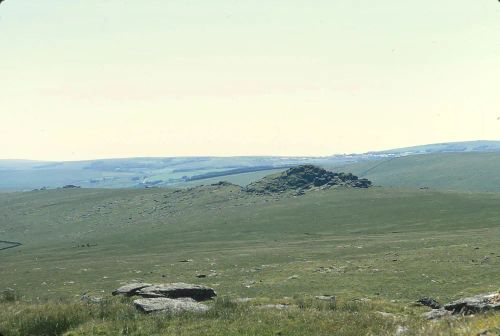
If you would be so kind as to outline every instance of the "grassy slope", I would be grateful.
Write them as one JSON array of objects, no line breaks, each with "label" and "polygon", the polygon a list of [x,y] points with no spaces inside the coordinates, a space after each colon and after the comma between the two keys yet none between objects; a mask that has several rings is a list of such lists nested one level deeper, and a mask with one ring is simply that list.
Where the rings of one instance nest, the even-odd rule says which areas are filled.
[{"label": "grassy slope", "polygon": [[[85,290],[104,297],[122,283],[134,279],[155,282],[185,281],[215,286],[221,296],[240,297],[255,297],[272,302],[282,302],[284,297],[306,297],[323,294],[335,294],[345,302],[357,297],[369,297],[375,302],[397,300],[396,311],[410,316],[417,314],[406,305],[425,294],[445,302],[461,296],[499,289],[498,274],[500,263],[500,194],[441,193],[432,191],[375,188],[370,190],[331,190],[312,193],[298,198],[243,195],[236,187],[206,187],[176,192],[164,189],[134,190],[63,190],[8,194],[0,194],[0,239],[23,242],[23,247],[0,252],[0,288],[14,287],[31,300],[59,299],[74,300]],[[288,315],[274,312],[265,318],[255,311],[221,320],[217,317],[195,322],[202,330],[217,325],[227,327],[209,334],[246,334],[231,329],[240,324],[249,326],[259,319],[264,319],[263,335],[276,334],[272,322],[279,320],[281,329],[290,334],[295,322],[296,330],[327,335],[334,330],[332,325],[319,323],[318,319],[332,320],[331,312],[313,309]],[[351,335],[368,330],[394,330],[394,322],[382,320],[371,309],[364,322],[356,320],[347,303],[345,319],[335,323],[359,324],[356,328],[341,334]],[[13,321],[15,311],[34,308],[14,305],[3,313],[4,321]],[[189,334],[186,323],[181,320],[170,321],[179,334]],[[194,275],[213,271],[219,274],[214,278],[198,279]],[[90,335],[97,321],[83,327],[82,333]],[[111,330],[121,323],[108,323],[103,330]],[[307,331],[296,319],[312,324]],[[416,317],[406,323],[423,323]],[[178,263],[183,259],[194,259],[189,263]],[[74,247],[89,243],[95,247]],[[149,335],[138,331],[135,335]]]},{"label": "grassy slope", "polygon": [[338,170],[347,171],[372,180],[375,184],[390,187],[429,187],[437,189],[468,191],[479,191],[496,192],[500,191],[500,174],[497,173],[500,166],[500,153],[443,153],[439,154],[418,155],[368,162],[364,162],[334,168]]}]

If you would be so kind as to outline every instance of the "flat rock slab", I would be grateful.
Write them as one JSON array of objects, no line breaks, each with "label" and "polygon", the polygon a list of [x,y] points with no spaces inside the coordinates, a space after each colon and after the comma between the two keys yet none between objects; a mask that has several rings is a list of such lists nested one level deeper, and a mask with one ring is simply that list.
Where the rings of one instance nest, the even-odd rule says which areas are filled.
[{"label": "flat rock slab", "polygon": [[191,298],[197,301],[203,301],[211,299],[217,295],[214,289],[205,286],[182,283],[172,283],[170,284],[164,284],[154,285],[143,287],[136,292],[136,296],[137,295],[147,298],[168,298],[172,299],[183,298]]},{"label": "flat rock slab", "polygon": [[186,299],[152,298],[146,298],[144,299],[138,299],[133,301],[136,308],[146,313],[161,312],[172,314],[177,314],[185,312],[203,313],[209,310],[209,307],[203,304],[197,302],[191,299]]},{"label": "flat rock slab", "polygon": [[136,295],[139,290],[146,287],[152,286],[152,284],[146,283],[132,283],[123,286],[119,288],[112,292],[112,295],[120,295],[131,296]]},{"label": "flat rock slab", "polygon": [[454,314],[460,314],[467,315],[484,312],[497,310],[500,311],[500,292],[495,293],[477,295],[472,297],[462,299],[446,304],[444,307],[445,310],[450,311]]}]

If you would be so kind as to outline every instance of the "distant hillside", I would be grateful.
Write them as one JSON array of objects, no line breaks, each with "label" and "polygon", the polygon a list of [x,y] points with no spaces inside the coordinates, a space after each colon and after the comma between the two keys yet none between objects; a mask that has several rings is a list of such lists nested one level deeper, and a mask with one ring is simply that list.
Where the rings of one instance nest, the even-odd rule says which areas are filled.
[{"label": "distant hillside", "polygon": [[500,141],[486,141],[481,140],[477,141],[456,142],[433,144],[409,147],[395,149],[383,151],[375,152],[375,154],[395,154],[399,155],[410,154],[430,154],[435,153],[458,152],[500,152]]},{"label": "distant hillside", "polygon": [[[500,141],[474,141],[470,142],[445,143],[404,148],[360,154],[345,154],[322,157],[185,157],[109,159],[69,162],[50,162],[19,160],[0,160],[0,190],[30,190],[44,187],[55,188],[70,184],[88,188],[136,188],[173,186],[182,187],[204,184],[210,184],[221,180],[225,180],[245,186],[269,174],[281,171],[294,166],[310,164],[326,167],[346,166],[352,164],[356,167],[373,167],[376,160],[385,160],[405,156],[420,154],[453,153],[500,153]],[[398,186],[403,183],[414,185],[409,181],[395,182]],[[483,167],[479,166],[475,168],[481,171]],[[387,181],[381,177],[382,182]]]},{"label": "distant hillside", "polygon": [[243,186],[275,171],[303,164],[334,165],[350,163],[363,159],[363,156],[339,155],[328,157],[189,157],[113,159],[71,162],[49,162],[0,160],[0,189],[15,190],[28,190],[45,187],[50,188],[56,188],[69,184],[77,185],[87,188],[140,188],[156,186],[186,186],[211,183],[223,180],[241,181]]},{"label": "distant hillside", "polygon": [[371,180],[376,185],[392,187],[425,187],[448,190],[500,192],[500,153],[444,153],[398,157],[368,162],[362,162],[338,167],[334,169],[352,173]]}]

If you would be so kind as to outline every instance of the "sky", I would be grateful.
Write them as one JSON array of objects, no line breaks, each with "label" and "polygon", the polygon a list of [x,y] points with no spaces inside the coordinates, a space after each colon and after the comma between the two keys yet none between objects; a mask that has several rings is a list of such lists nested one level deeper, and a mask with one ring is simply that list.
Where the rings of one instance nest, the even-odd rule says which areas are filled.
[{"label": "sky", "polygon": [[0,6],[0,159],[78,160],[100,158],[147,156],[215,156],[254,155],[313,156],[360,152],[440,142],[487,139],[500,141],[500,3],[496,0],[362,0],[132,0],[5,0]]}]

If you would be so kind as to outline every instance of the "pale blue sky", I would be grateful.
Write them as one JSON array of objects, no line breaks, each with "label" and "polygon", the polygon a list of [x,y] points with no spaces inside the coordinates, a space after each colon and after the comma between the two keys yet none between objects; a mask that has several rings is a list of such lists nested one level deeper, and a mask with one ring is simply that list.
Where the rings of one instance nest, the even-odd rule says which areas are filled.
[{"label": "pale blue sky", "polygon": [[226,1],[110,0],[6,0],[0,6],[0,158],[16,158],[69,160],[110,157],[196,155],[323,155],[374,150],[417,144],[457,140],[500,139],[500,3],[495,0],[388,0],[374,1],[340,0],[318,1],[280,0]]}]

